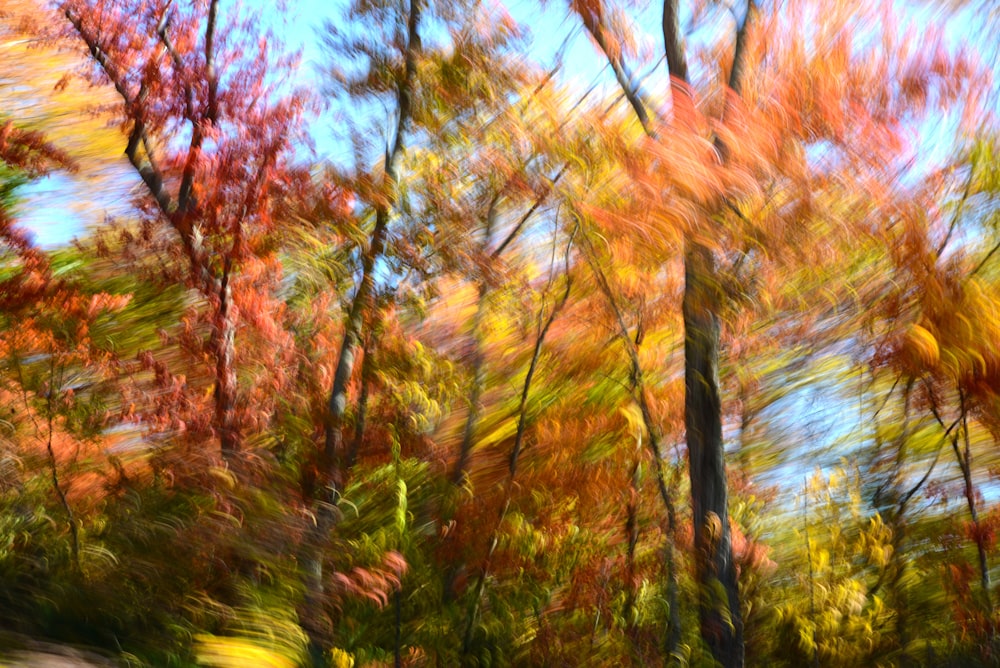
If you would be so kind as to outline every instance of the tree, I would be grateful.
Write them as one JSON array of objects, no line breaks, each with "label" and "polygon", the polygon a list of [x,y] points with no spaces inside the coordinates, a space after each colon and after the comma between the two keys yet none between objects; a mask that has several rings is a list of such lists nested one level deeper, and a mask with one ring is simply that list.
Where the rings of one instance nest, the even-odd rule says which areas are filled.
[{"label": "tree", "polygon": [[[296,133],[305,102],[281,89],[289,62],[273,61],[266,37],[258,40],[248,20],[227,17],[217,0],[182,8],[167,1],[143,5],[139,12],[128,2],[71,0],[58,5],[69,26],[69,36],[83,42],[91,57],[95,84],[110,84],[119,95],[121,128],[127,136],[123,152],[146,189],[138,204],[145,218],[138,235],[127,236],[151,247],[162,246],[171,259],[183,262],[175,274],[169,264],[167,275],[198,292],[208,304],[207,315],[208,341],[191,340],[195,355],[206,354],[212,369],[213,416],[206,423],[196,413],[178,416],[171,426],[207,430],[218,439],[223,456],[234,457],[241,448],[248,408],[239,387],[236,335],[240,322],[282,337],[272,319],[277,307],[267,292],[277,271],[267,237],[272,232],[275,201],[296,184],[289,146]],[[156,231],[164,223],[172,230],[176,240],[164,243]],[[151,368],[156,364],[148,355],[143,363]]]},{"label": "tree", "polygon": [[[570,7],[609,68],[581,89],[578,68],[560,69],[571,38],[546,70],[528,54],[528,31],[497,5],[358,0],[325,34],[332,48],[326,91],[339,130],[353,139],[354,164],[318,164],[294,142],[303,101],[285,101],[292,66],[226,2],[66,0],[54,16],[67,29],[30,52],[7,51],[18,95],[46,97],[45,110],[92,96],[72,79],[50,100],[31,69],[80,56],[114,104],[92,93],[133,185],[136,209],[67,249],[39,250],[16,221],[18,187],[49,170],[77,167],[83,180],[99,168],[60,142],[71,115],[0,123],[0,399],[0,489],[0,619],[26,636],[90,644],[121,660],[159,665],[435,664],[448,665],[703,664],[992,663],[1000,627],[995,586],[1000,371],[996,137],[974,56],[921,23],[917,41],[895,3],[864,7],[832,0],[696,5],[689,21],[682,3],[667,1],[654,37],[640,35],[644,8],[583,0]],[[0,25],[0,36],[32,39],[47,22],[41,21]],[[794,502],[803,466],[816,470]]]},{"label": "tree", "polygon": [[[901,118],[911,118],[926,108],[927,98],[913,88],[896,89],[888,76],[921,77],[920,86],[938,85],[944,104],[962,84],[966,70],[962,59],[934,61],[932,82],[921,58],[887,38],[899,51],[897,69],[878,72],[862,66],[851,49],[856,24],[843,14],[843,9],[824,3],[821,30],[811,32],[799,22],[810,11],[793,2],[787,8],[755,6],[715,10],[714,17],[730,12],[735,25],[729,57],[721,56],[722,47],[714,46],[704,81],[691,80],[677,1],[667,1],[663,8],[664,52],[671,81],[670,114],[662,113],[646,99],[623,59],[628,36],[604,3],[572,3],[572,7],[608,60],[647,138],[641,145],[657,157],[644,164],[652,178],[636,170],[661,208],[679,210],[685,237],[683,252],[685,281],[682,309],[685,335],[685,411],[702,634],[716,660],[725,665],[743,665],[742,624],[728,518],[722,399],[719,388],[720,326],[734,294],[729,277],[748,257],[753,265],[782,255],[778,248],[794,249],[803,239],[797,235],[782,239],[790,225],[821,218],[810,184],[825,180],[827,167],[808,158],[808,148],[827,143],[833,147],[838,174],[842,163],[860,171],[859,187],[876,174],[886,174],[886,183],[894,184],[892,153],[864,145],[866,136],[882,136],[882,146],[897,145]],[[888,194],[883,201],[869,201],[865,217],[891,199]]]},{"label": "tree", "polygon": [[[685,413],[697,568],[699,572],[702,634],[716,659],[726,666],[743,665],[742,623],[730,534],[726,476],[722,435],[722,404],[719,392],[719,319],[722,306],[713,249],[689,236],[684,249],[685,285],[683,303],[683,324],[685,335]],[[663,35],[665,55],[670,76],[675,127],[681,131],[696,131],[695,107],[680,27],[678,2],[667,0],[663,6]],[[647,109],[648,103],[641,98],[622,63],[620,48],[605,22],[601,3],[574,3],[573,7],[598,45],[607,56],[624,91],[647,135],[655,139],[662,131]],[[744,67],[746,32],[755,7],[751,1],[738,24],[727,86],[738,96]],[[715,147],[720,157],[725,160],[726,146],[716,135]],[[653,430],[650,436],[653,447],[657,446]]]}]

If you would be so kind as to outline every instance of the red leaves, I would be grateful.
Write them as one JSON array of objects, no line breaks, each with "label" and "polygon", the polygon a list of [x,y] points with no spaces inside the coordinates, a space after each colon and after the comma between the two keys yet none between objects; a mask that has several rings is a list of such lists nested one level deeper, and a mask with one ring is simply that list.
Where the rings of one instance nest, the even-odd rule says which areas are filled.
[{"label": "red leaves", "polygon": [[996,512],[992,512],[984,516],[979,518],[977,522],[970,521],[966,521],[963,526],[966,537],[976,545],[991,553],[996,546],[997,536],[997,532],[1000,527],[1000,516]]},{"label": "red leaves", "polygon": [[[120,118],[128,137],[125,153],[147,188],[138,206],[153,219],[167,223],[177,236],[172,240],[150,236],[134,240],[142,252],[163,252],[186,263],[178,278],[200,292],[207,310],[193,310],[185,337],[189,349],[211,375],[215,407],[212,427],[227,452],[239,447],[240,424],[262,427],[278,392],[255,397],[254,405],[240,397],[235,368],[254,354],[243,354],[236,342],[236,332],[244,325],[250,344],[267,344],[273,351],[290,345],[280,323],[284,312],[272,295],[280,273],[268,237],[274,232],[274,210],[285,197],[298,197],[303,180],[291,163],[291,139],[296,135],[304,105],[302,95],[280,97],[275,91],[289,63],[272,59],[267,37],[256,34],[233,13],[221,17],[217,0],[185,6],[162,0],[140,6],[116,0],[70,0],[60,5],[74,33],[89,49],[96,69],[113,84],[121,99]],[[201,327],[209,330],[208,345],[201,344]],[[270,379],[253,386],[275,387]],[[176,424],[191,424],[177,416]]]},{"label": "red leaves", "polygon": [[42,133],[18,128],[9,119],[0,130],[0,158],[6,165],[22,171],[31,177],[41,176],[54,168],[73,168],[73,161],[66,153],[48,142]]},{"label": "red leaves", "polygon": [[401,580],[408,567],[404,557],[396,551],[386,551],[382,558],[382,563],[373,567],[365,568],[355,566],[348,572],[338,572],[333,574],[331,578],[333,586],[343,595],[368,599],[380,607],[388,605],[390,596],[401,587]]}]

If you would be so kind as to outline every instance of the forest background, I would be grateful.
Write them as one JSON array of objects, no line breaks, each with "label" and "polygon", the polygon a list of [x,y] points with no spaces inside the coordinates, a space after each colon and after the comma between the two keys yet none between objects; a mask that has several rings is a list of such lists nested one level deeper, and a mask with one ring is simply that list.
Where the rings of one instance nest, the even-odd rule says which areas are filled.
[{"label": "forest background", "polygon": [[[998,665],[1000,618],[996,587],[1000,413],[1000,242],[996,9],[988,3],[707,2],[523,4],[365,0],[333,9],[309,71],[276,35],[298,40],[319,23],[308,6],[289,3],[290,23],[257,7],[211,0],[4,0],[0,5],[2,129],[0,133],[0,395],[0,640],[11,654],[51,642],[115,664],[164,666],[535,665]],[[33,237],[55,202],[65,223],[88,222],[75,240]]]}]

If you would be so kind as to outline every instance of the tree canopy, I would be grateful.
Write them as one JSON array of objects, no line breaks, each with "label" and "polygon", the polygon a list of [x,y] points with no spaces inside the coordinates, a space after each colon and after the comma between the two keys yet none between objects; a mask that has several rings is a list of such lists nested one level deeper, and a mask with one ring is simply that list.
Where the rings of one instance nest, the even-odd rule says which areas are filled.
[{"label": "tree canopy", "polygon": [[[1000,661],[997,527],[1000,522],[1000,186],[996,44],[970,24],[971,4],[816,1],[617,3],[592,0],[512,6],[456,0],[353,0],[316,33],[327,52],[319,71],[305,72],[283,42],[277,16],[218,0],[10,0],[0,3],[0,397],[0,655],[16,661],[45,652],[124,665],[179,666],[649,666],[990,666]],[[58,247],[38,247],[28,226],[40,180],[56,177],[56,205],[91,216],[88,232]],[[315,150],[316,136],[335,135],[337,150]]]}]

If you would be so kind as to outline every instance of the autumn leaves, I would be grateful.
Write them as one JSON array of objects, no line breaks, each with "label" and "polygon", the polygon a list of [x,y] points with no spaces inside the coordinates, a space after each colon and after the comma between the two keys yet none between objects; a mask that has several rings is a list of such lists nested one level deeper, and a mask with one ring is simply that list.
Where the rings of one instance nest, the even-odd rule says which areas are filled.
[{"label": "autumn leaves", "polygon": [[[896,660],[918,634],[938,652],[946,642],[906,624],[921,600],[947,619],[947,602],[976,598],[976,615],[953,623],[987,633],[992,615],[993,516],[980,487],[993,465],[987,446],[997,424],[995,150],[985,139],[938,169],[922,169],[906,143],[939,106],[976,118],[971,62],[932,38],[926,51],[871,21],[889,12],[831,2],[701,7],[692,19],[677,1],[658,7],[657,33],[643,37],[630,9],[590,0],[570,3],[569,21],[590,36],[606,86],[588,86],[531,62],[525,33],[502,7],[446,2],[359,2],[331,29],[330,98],[354,153],[341,165],[312,164],[295,145],[309,100],[279,85],[287,64],[228,3],[69,1],[57,19],[88,60],[92,80],[116,96],[117,146],[132,173],[135,209],[70,250],[43,254],[12,226],[14,205],[5,199],[4,391],[29,408],[1,427],[27,462],[23,475],[56,521],[30,529],[38,544],[61,546],[77,565],[52,576],[101,593],[120,575],[143,595],[108,597],[109,616],[138,621],[108,638],[151,656],[165,647],[220,665],[242,654],[276,662],[523,665],[655,663],[791,665]],[[857,465],[810,477],[796,518],[760,481],[796,462],[811,468],[823,438],[805,438],[803,388],[835,394],[860,416],[841,436]],[[67,163],[43,137],[13,123],[0,134],[0,157],[26,178]],[[960,519],[970,525],[938,553],[920,541]],[[164,609],[178,629],[143,645]],[[652,67],[663,71],[664,91],[632,79]],[[149,593],[150,571],[170,574],[162,594]],[[928,505],[950,484],[961,505]],[[915,587],[914,572],[951,574]],[[14,577],[42,588],[43,580],[20,570]]]}]

